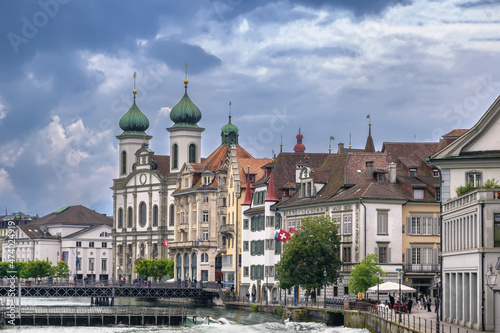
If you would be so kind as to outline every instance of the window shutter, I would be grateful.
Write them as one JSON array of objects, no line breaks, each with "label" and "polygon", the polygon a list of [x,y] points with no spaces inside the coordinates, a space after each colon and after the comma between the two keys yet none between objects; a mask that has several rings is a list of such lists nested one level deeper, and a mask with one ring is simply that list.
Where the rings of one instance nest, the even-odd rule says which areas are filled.
[{"label": "window shutter", "polygon": [[265,219],[263,214],[261,217],[261,229],[259,230],[265,230]]},{"label": "window shutter", "polygon": [[411,235],[411,217],[407,217],[406,230],[407,234],[410,235]]},{"label": "window shutter", "polygon": [[433,235],[439,235],[440,233],[438,226],[438,218],[434,218],[432,219]]},{"label": "window shutter", "polygon": [[411,258],[412,250],[411,248],[407,248],[406,251],[406,265],[407,267],[411,265],[412,261],[412,256]]},{"label": "window shutter", "polygon": [[391,248],[387,248],[387,263],[391,263]]},{"label": "window shutter", "polygon": [[260,243],[260,255],[264,255],[264,240],[261,240]]},{"label": "window shutter", "polygon": [[432,251],[432,255],[433,265],[437,266],[435,267],[437,268],[438,263],[439,265],[438,255],[438,251],[439,249],[437,248],[433,248]]}]

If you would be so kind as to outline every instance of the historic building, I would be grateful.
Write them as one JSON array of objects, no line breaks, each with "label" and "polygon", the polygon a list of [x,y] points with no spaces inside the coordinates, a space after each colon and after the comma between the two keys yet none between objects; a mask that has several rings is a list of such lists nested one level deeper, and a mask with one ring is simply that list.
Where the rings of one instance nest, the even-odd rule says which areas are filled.
[{"label": "historic building", "polygon": [[[67,261],[70,271],[70,279],[76,278],[80,282],[84,277],[89,282],[106,282],[113,278],[112,274],[113,260],[111,244],[112,239],[110,235],[113,223],[111,218],[82,206],[74,206],[64,207],[39,219],[35,220],[28,224],[18,225],[15,229],[15,258],[19,261],[48,260],[54,265],[61,261]],[[2,242],[3,252],[2,261],[9,261],[10,246],[7,238]]]},{"label": "historic building", "polygon": [[443,320],[451,322],[481,331],[500,331],[500,306],[498,278],[495,285],[487,286],[489,276],[497,277],[500,266],[500,205],[498,183],[500,176],[500,140],[498,136],[500,129],[500,96],[495,101],[477,123],[469,130],[461,130],[447,136],[451,138],[450,144],[430,157],[429,163],[440,170],[442,177],[441,193],[442,209],[442,266],[441,270],[442,310]]}]

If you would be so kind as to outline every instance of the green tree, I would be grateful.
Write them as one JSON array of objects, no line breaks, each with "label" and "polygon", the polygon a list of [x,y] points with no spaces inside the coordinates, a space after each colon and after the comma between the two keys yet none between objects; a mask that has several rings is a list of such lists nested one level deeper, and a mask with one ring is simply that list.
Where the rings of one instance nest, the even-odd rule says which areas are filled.
[{"label": "green tree", "polygon": [[154,275],[154,266],[153,262],[156,260],[148,259],[139,259],[141,260],[137,260],[135,264],[136,264],[134,271],[134,272],[139,274],[139,276],[145,277],[149,277]]},{"label": "green tree", "polygon": [[10,263],[8,262],[0,262],[0,278],[2,278],[8,275],[7,272],[11,270],[9,266]]},{"label": "green tree", "polygon": [[147,259],[141,259],[136,262],[136,266],[134,272],[138,273],[140,276],[147,277],[151,277],[160,278],[166,275],[173,276],[174,266],[174,259],[163,259],[159,260]]},{"label": "green tree", "polygon": [[68,264],[66,261],[59,261],[56,266],[55,266],[52,267],[54,277],[58,278],[62,278],[67,279],[69,276],[69,272],[70,272]]},{"label": "green tree", "polygon": [[342,263],[339,257],[340,249],[340,237],[338,233],[337,227],[328,216],[321,216],[319,217],[310,217],[302,219],[302,225],[297,233],[289,238],[287,242],[284,244],[281,259],[277,266],[277,273],[279,278],[280,288],[287,289],[299,285],[307,289],[314,289],[323,287],[324,283],[324,270],[328,271],[326,278],[328,284],[336,284],[340,278],[339,271]]},{"label": "green tree", "polygon": [[[365,293],[367,289],[377,284],[377,277],[376,272],[379,271],[381,276],[386,275],[386,274],[381,268],[377,266],[378,262],[379,262],[378,255],[374,254],[368,254],[362,262],[354,266],[350,273],[349,285],[349,289],[351,293],[357,293],[361,292]],[[380,279],[379,283],[383,283],[383,279]]]},{"label": "green tree", "polygon": [[156,264],[157,266],[155,272],[153,276],[157,278],[161,278],[165,276],[172,277],[173,277],[174,271],[174,260],[173,258],[171,259],[166,259],[156,260]]},{"label": "green tree", "polygon": [[22,269],[20,277],[25,278],[36,278],[39,274],[41,277],[45,277],[51,275],[51,262],[47,260],[36,260],[32,261],[26,262],[24,268]]}]

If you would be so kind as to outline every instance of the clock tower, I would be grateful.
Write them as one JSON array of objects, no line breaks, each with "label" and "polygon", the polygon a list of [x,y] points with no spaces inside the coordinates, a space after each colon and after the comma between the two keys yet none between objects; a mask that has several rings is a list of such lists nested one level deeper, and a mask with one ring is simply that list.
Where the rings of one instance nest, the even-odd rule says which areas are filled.
[{"label": "clock tower", "polygon": [[231,115],[229,115],[229,122],[222,128],[221,133],[221,144],[224,145],[237,146],[238,144],[238,136],[239,136],[237,127],[231,123]]}]

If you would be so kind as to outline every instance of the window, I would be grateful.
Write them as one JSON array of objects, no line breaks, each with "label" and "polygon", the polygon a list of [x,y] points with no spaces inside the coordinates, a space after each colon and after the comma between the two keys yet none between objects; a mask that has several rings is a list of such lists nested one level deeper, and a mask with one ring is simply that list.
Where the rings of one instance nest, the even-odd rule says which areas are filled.
[{"label": "window", "polygon": [[468,182],[472,183],[475,188],[482,186],[482,174],[479,172],[475,172],[475,171],[473,172],[467,172],[466,175],[466,182]]},{"label": "window", "polygon": [[440,188],[436,188],[436,201],[441,201],[441,195]]},{"label": "window", "polygon": [[141,202],[139,206],[139,223],[141,227],[144,227],[146,223],[146,206],[145,202]]},{"label": "window", "polygon": [[413,196],[415,200],[420,200],[424,199],[424,189],[413,189]]},{"label": "window", "polygon": [[281,214],[276,214],[276,220],[275,227],[276,229],[280,229],[282,226],[281,227],[282,221]]},{"label": "window", "polygon": [[345,247],[343,247],[342,252],[342,258],[343,262],[350,263],[352,259],[351,258],[351,247],[349,246]]},{"label": "window", "polygon": [[107,259],[102,259],[101,262],[101,271],[104,272],[107,270]]},{"label": "window", "polygon": [[243,229],[248,230],[249,228],[249,221],[248,219],[244,219],[243,222]]},{"label": "window", "polygon": [[421,260],[421,249],[419,248],[411,248],[411,261],[412,265],[419,265],[422,263]]},{"label": "window", "polygon": [[175,213],[174,206],[172,203],[170,206],[170,219],[169,224],[170,226],[174,226],[175,217]]},{"label": "window", "polygon": [[207,223],[209,222],[209,216],[208,211],[203,211],[202,220],[202,222]]},{"label": "window", "polygon": [[388,211],[386,210],[378,210],[377,213],[377,222],[378,220],[377,229],[377,234],[381,234],[386,235],[388,234]]},{"label": "window", "polygon": [[190,144],[189,147],[189,162],[192,163],[196,163],[196,148],[195,144]]},{"label": "window", "polygon": [[248,277],[249,275],[249,267],[245,266],[243,269],[243,275],[244,277]]},{"label": "window", "polygon": [[158,226],[158,207],[159,206],[155,205],[153,207],[153,226]]},{"label": "window", "polygon": [[409,171],[411,177],[416,177],[417,175],[417,169],[415,168],[410,168]]},{"label": "window", "polygon": [[437,169],[433,169],[433,177],[439,177],[439,170]]},{"label": "window", "polygon": [[350,235],[352,232],[351,228],[352,224],[351,219],[352,218],[351,215],[345,215],[344,217],[343,234],[346,235]]},{"label": "window", "polygon": [[265,249],[268,250],[274,250],[274,246],[275,240],[273,239],[266,239],[265,242]]},{"label": "window", "polygon": [[496,213],[494,215],[494,246],[496,247],[500,247],[500,214]]},{"label": "window", "polygon": [[337,234],[340,234],[341,226],[341,216],[337,216],[339,215],[335,216],[332,216],[332,220],[333,224],[337,227]]},{"label": "window", "polygon": [[432,231],[433,219],[432,217],[422,217],[422,234],[425,235],[432,235]]},{"label": "window", "polygon": [[420,235],[421,233],[421,218],[419,217],[411,217],[411,222],[409,230],[412,235]]},{"label": "window", "polygon": [[204,193],[203,196],[203,203],[208,203],[209,201],[209,197],[208,193]]},{"label": "window", "polygon": [[102,242],[102,248],[107,248],[107,242]]},{"label": "window", "polygon": [[280,255],[282,252],[282,242],[280,241],[275,240],[275,249],[274,247],[275,251],[274,254],[276,255]]},{"label": "window", "polygon": [[82,247],[82,242],[81,241],[77,241],[76,243],[76,247]]},{"label": "window", "polygon": [[121,174],[126,174],[127,154],[125,151],[122,151],[121,158]]},{"label": "window", "polygon": [[124,209],[120,208],[118,210],[118,228],[123,228],[123,210]]},{"label": "window", "polygon": [[266,216],[266,227],[270,227],[274,228],[274,216]]},{"label": "window", "polygon": [[380,246],[382,247],[378,247],[379,264],[380,263],[390,263],[390,250],[389,248],[385,246]]},{"label": "window", "polygon": [[94,242],[89,242],[89,248],[94,248]]},{"label": "window", "polygon": [[76,270],[81,270],[81,262],[82,258],[81,257],[77,257],[76,260]]},{"label": "window", "polygon": [[119,244],[121,245],[118,245],[118,254],[121,254],[119,255],[123,254],[123,245]]},{"label": "window", "polygon": [[178,145],[176,144],[174,144],[172,148],[172,152],[173,160],[172,169],[177,169],[178,167]]},{"label": "window", "polygon": [[128,223],[127,227],[130,228],[132,228],[133,222],[133,211],[132,207],[129,207],[128,210]]},{"label": "window", "polygon": [[94,266],[94,258],[89,258],[89,270],[92,271],[95,269]]},{"label": "window", "polygon": [[100,237],[108,237],[109,236],[108,232],[104,232],[106,231],[102,232],[101,232],[99,236]]},{"label": "window", "polygon": [[208,229],[203,229],[202,233],[203,231],[202,238],[203,236],[203,241],[208,241],[209,239],[209,234]]},{"label": "window", "polygon": [[248,251],[249,249],[249,243],[248,241],[244,241],[243,244],[243,251]]}]

